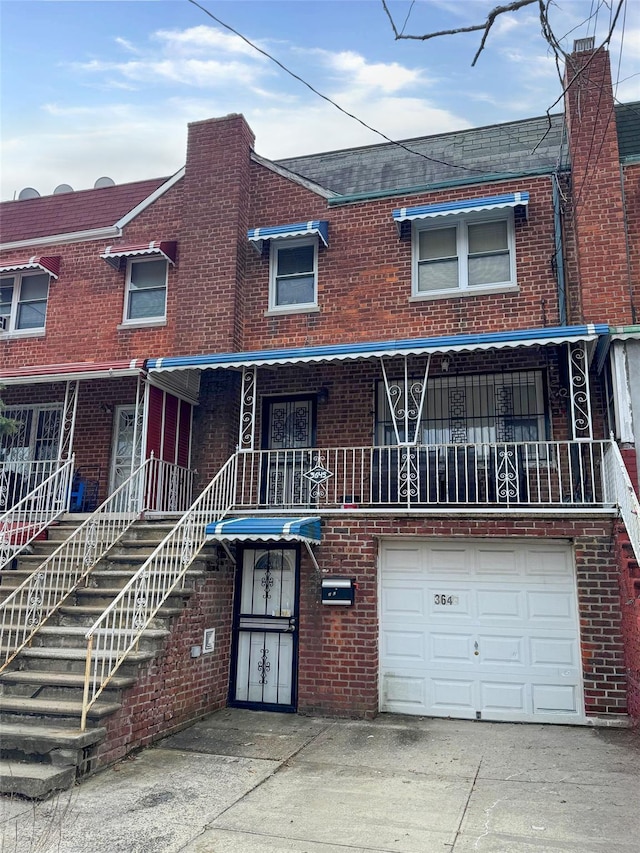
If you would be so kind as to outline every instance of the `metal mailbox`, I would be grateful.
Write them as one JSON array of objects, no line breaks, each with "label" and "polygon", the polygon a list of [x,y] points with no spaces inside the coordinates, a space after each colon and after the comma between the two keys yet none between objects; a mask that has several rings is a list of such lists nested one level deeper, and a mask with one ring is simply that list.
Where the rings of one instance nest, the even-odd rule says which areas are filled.
[{"label": "metal mailbox", "polygon": [[322,579],[322,604],[349,606],[353,605],[355,600],[355,590],[357,586],[353,578],[331,576]]}]

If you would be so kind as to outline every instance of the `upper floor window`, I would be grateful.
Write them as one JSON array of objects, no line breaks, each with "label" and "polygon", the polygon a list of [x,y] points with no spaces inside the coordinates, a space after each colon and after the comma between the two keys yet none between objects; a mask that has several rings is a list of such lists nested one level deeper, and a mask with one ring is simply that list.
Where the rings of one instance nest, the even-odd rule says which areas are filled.
[{"label": "upper floor window", "polygon": [[512,210],[498,216],[494,214],[491,219],[478,218],[478,214],[467,217],[456,217],[455,223],[439,224],[419,222],[413,223],[413,296],[479,292],[488,289],[502,289],[516,285],[515,244]]},{"label": "upper floor window", "polygon": [[45,326],[50,277],[48,273],[27,274],[17,272],[9,276],[1,276],[0,281],[0,315],[5,332],[26,332],[43,330]]},{"label": "upper floor window", "polygon": [[124,322],[134,322],[152,320],[164,320],[166,316],[166,304],[168,263],[166,259],[129,260],[127,264],[126,287],[124,317]]},{"label": "upper floor window", "polygon": [[270,270],[270,292],[269,309],[296,308],[308,308],[317,306],[317,269],[318,243],[316,238],[296,239],[289,241],[271,241]]}]

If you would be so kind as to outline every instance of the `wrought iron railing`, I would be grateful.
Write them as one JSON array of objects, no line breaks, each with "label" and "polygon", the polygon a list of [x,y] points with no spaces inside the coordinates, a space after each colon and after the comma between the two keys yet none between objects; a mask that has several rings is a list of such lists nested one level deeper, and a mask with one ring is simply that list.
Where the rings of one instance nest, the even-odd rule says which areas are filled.
[{"label": "wrought iron railing", "polygon": [[178,512],[182,513],[192,504],[193,494],[194,470],[160,460],[154,460],[149,476],[145,507],[145,511],[150,512],[171,513]]},{"label": "wrought iron railing", "polygon": [[236,509],[272,509],[312,508],[316,510],[342,508],[407,508],[440,507],[449,509],[457,507],[587,506],[596,507],[614,503],[603,477],[603,462],[609,441],[552,441],[338,448],[314,448],[242,452],[239,457]]},{"label": "wrought iron railing", "polygon": [[614,499],[617,504],[629,538],[636,559],[640,564],[640,504],[619,448],[616,442],[612,440],[605,456],[605,474],[609,491],[614,495]]},{"label": "wrought iron railing", "polygon": [[86,633],[87,646],[81,729],[85,729],[88,711],[139,640],[159,609],[181,581],[206,540],[206,526],[211,522],[221,519],[234,504],[237,461],[237,454],[232,456],[125,586],[101,616]]},{"label": "wrought iron railing", "polygon": [[0,464],[0,512],[5,512],[20,501],[38,487],[61,467],[67,460],[57,459],[33,461],[5,461]]},{"label": "wrought iron railing", "polygon": [[57,609],[64,600],[138,517],[144,504],[145,488],[153,460],[147,460],[94,512],[19,586],[0,605],[0,671],[29,642],[38,629]]},{"label": "wrought iron railing", "polygon": [[[75,461],[71,458],[65,461],[60,460],[52,471],[49,465],[49,474],[41,480],[26,494],[14,503],[4,512],[0,514],[0,570],[10,563],[16,554],[23,549],[39,535],[54,521],[68,509],[70,486]],[[29,482],[36,483],[37,478],[33,477]],[[39,469],[39,474],[43,474],[45,469]],[[13,497],[17,494],[14,490]]]}]

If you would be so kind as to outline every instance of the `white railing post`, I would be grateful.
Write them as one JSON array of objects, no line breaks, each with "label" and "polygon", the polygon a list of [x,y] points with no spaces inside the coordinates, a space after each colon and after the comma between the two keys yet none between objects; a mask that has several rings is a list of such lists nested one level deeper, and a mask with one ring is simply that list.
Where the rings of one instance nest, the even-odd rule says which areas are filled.
[{"label": "white railing post", "polygon": [[613,501],[617,504],[634,552],[635,559],[640,563],[640,504],[620,450],[613,437],[605,454],[605,468],[607,484],[607,488]]}]

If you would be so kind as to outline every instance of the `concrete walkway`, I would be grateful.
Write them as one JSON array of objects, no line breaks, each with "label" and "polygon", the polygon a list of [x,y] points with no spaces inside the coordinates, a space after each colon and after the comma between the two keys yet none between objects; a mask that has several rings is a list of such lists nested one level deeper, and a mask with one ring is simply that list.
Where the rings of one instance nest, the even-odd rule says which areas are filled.
[{"label": "concrete walkway", "polygon": [[3,853],[280,853],[563,853],[635,853],[640,850],[640,734],[627,730],[481,723],[383,715],[373,722],[341,721],[226,709],[97,775],[68,792],[41,804],[17,799],[1,800],[0,849]]}]

